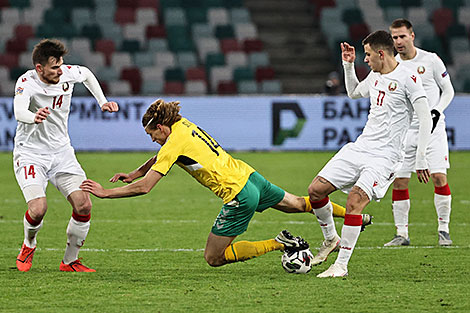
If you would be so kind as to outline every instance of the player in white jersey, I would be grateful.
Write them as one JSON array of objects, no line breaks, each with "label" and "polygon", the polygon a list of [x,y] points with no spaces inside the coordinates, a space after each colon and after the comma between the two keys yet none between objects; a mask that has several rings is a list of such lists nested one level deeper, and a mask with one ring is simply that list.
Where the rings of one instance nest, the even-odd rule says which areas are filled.
[{"label": "player in white jersey", "polygon": [[[443,113],[454,97],[454,90],[445,66],[441,59],[434,53],[425,51],[414,46],[415,35],[411,23],[406,19],[397,19],[390,25],[390,30],[397,52],[396,59],[422,79],[423,85],[426,92],[433,119],[433,129],[427,151],[427,161],[434,186],[434,202],[438,219],[438,243],[442,246],[450,246],[452,242],[449,233],[449,227],[451,208],[451,192],[447,180],[447,170],[450,166],[447,136],[445,125],[445,118]],[[396,234],[394,238],[383,246],[392,246],[409,245],[410,241],[408,233],[408,219],[410,207],[410,198],[408,188],[409,181],[414,168],[418,126],[417,118],[415,115],[407,135],[404,164],[398,172],[393,185],[392,204],[393,213],[396,230]]]},{"label": "player in white jersey", "polygon": [[28,206],[24,219],[24,241],[16,262],[19,271],[30,271],[36,246],[36,237],[43,224],[43,218],[47,210],[47,206],[45,190],[49,181],[62,193],[72,205],[73,211],[67,229],[67,244],[64,257],[59,267],[61,271],[95,272],[82,264],[78,258],[79,250],[86,238],[90,225],[91,200],[88,193],[81,190],[78,186],[87,178],[76,158],[68,134],[68,120],[74,83],[84,83],[94,96],[103,111],[114,112],[118,111],[118,104],[107,101],[96,78],[87,67],[63,64],[63,57],[67,52],[65,46],[58,40],[44,39],[35,46],[32,55],[33,64],[35,68],[20,76],[15,86],[14,111],[18,124],[16,132],[13,158],[15,175]]},{"label": "player in white jersey", "polygon": [[[420,78],[395,60],[393,53],[393,40],[387,31],[377,31],[364,38],[365,61],[372,70],[364,81],[359,82],[354,71],[355,48],[346,43],[341,44],[345,81],[348,96],[352,98],[370,97],[370,110],[367,122],[362,133],[355,142],[345,145],[325,166],[314,179],[308,189],[311,203],[322,230],[325,239],[319,252],[312,262],[316,265],[322,263],[339,244],[339,253],[335,263],[316,277],[339,277],[348,275],[347,266],[359,236],[362,222],[361,212],[371,200],[380,200],[385,194],[402,162],[405,136],[410,124],[413,112],[416,112],[419,119],[419,136],[416,167],[419,181],[427,183],[429,179],[425,156],[426,146],[430,135],[432,122],[425,94]],[[348,193],[345,218],[340,239],[336,231],[328,195],[338,189]]]}]

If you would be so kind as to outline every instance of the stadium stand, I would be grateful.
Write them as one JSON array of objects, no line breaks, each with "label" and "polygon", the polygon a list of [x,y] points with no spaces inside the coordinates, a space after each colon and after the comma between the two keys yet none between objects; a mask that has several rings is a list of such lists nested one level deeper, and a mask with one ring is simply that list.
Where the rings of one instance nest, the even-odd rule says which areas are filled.
[{"label": "stadium stand", "polygon": [[[370,31],[387,28],[392,19],[403,17],[412,20],[417,37],[417,46],[438,53],[445,62],[459,92],[470,92],[470,78],[462,66],[470,64],[469,36],[470,20],[470,0],[318,0],[192,0],[98,0],[67,1],[55,0],[0,0],[0,73],[2,80],[1,95],[12,96],[16,78],[24,71],[32,67],[30,54],[33,47],[41,38],[52,37],[64,40],[70,50],[65,62],[82,64],[91,68],[111,95],[157,95],[162,93],[196,95],[212,94],[295,93],[322,92],[324,82],[329,72],[336,70],[341,71],[339,48],[339,42],[348,41],[357,46],[359,61],[363,56],[360,42]],[[358,77],[367,75],[368,67],[358,61]],[[79,86],[75,92],[86,94]]]}]

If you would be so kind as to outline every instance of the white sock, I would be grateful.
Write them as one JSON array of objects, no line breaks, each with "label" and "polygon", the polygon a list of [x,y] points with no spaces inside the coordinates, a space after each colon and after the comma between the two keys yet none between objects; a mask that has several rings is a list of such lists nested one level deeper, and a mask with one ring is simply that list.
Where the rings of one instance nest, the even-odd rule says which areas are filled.
[{"label": "white sock", "polygon": [[402,236],[405,238],[409,238],[408,231],[408,221],[410,206],[410,201],[408,198],[407,200],[403,200],[393,201],[392,205],[393,211],[394,220],[397,232],[397,235]]},{"label": "white sock", "polygon": [[449,227],[451,208],[451,201],[452,199],[451,195],[445,195],[435,194],[434,197],[434,203],[435,205],[438,218],[438,231],[450,232],[449,231]]},{"label": "white sock", "polygon": [[332,206],[330,201],[328,201],[328,203],[324,206],[320,208],[311,210],[313,211],[313,212],[316,216],[321,228],[323,235],[326,240],[330,240],[337,236],[337,233],[332,213]]},{"label": "white sock", "polygon": [[67,245],[63,261],[66,265],[78,259],[79,250],[83,245],[90,227],[90,222],[81,222],[77,221],[72,217],[69,222],[67,229]]},{"label": "white sock", "polygon": [[349,261],[351,257],[359,236],[361,228],[361,226],[357,226],[343,225],[341,235],[340,249],[335,263],[342,264],[347,266]]},{"label": "white sock", "polygon": [[37,243],[36,239],[37,235],[43,224],[43,223],[42,219],[41,222],[37,225],[36,226],[32,225],[27,221],[26,217],[24,217],[24,243],[27,247],[32,248],[36,247]]}]

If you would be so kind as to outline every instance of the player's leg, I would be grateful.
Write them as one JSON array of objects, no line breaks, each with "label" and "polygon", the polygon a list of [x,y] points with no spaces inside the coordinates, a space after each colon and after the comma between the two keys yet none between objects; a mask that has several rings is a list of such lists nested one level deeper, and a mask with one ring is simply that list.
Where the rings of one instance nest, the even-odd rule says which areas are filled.
[{"label": "player's leg", "polygon": [[45,161],[40,156],[30,155],[25,153],[21,154],[14,153],[14,166],[15,176],[20,187],[28,207],[23,219],[24,231],[24,240],[16,261],[17,267],[20,271],[29,271],[32,265],[32,260],[36,249],[37,241],[36,239],[39,231],[43,225],[42,221],[47,209],[47,204],[45,191],[47,186],[47,178],[46,174],[47,164],[47,157]]},{"label": "player's leg", "polygon": [[452,241],[450,238],[449,226],[451,210],[451,204],[452,198],[450,189],[447,180],[447,175],[443,173],[432,173],[431,176],[435,187],[434,202],[438,218],[438,233],[439,245],[444,246],[448,246],[452,245]]},{"label": "player's leg", "polygon": [[340,248],[337,258],[334,264],[329,267],[329,269],[324,272],[316,276],[318,277],[340,277],[347,276],[348,274],[347,266],[352,255],[360,233],[361,231],[362,219],[361,212],[370,201],[370,196],[361,188],[355,185],[350,192],[348,196],[346,207],[347,212],[345,218],[344,224],[342,228]]},{"label": "player's leg", "polygon": [[411,172],[405,173],[401,172],[395,180],[393,184],[392,199],[392,209],[396,230],[396,234],[392,240],[384,244],[384,246],[394,246],[409,245],[410,241],[408,233],[408,226],[410,206],[410,200],[409,196],[408,185],[410,180]]}]

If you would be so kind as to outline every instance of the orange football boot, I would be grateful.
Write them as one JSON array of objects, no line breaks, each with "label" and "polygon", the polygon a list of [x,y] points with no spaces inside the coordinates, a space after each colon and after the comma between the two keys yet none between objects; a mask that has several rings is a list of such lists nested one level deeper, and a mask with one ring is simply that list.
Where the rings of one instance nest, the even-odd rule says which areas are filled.
[{"label": "orange football boot", "polygon": [[61,270],[59,271],[72,272],[96,272],[96,270],[89,268],[81,263],[81,258],[78,259],[68,264],[66,264],[62,261],[59,268]]},{"label": "orange football boot", "polygon": [[16,264],[19,271],[21,271],[25,272],[29,271],[32,265],[32,261],[36,248],[37,247],[31,248],[28,247],[23,243],[21,250],[17,257]]}]

